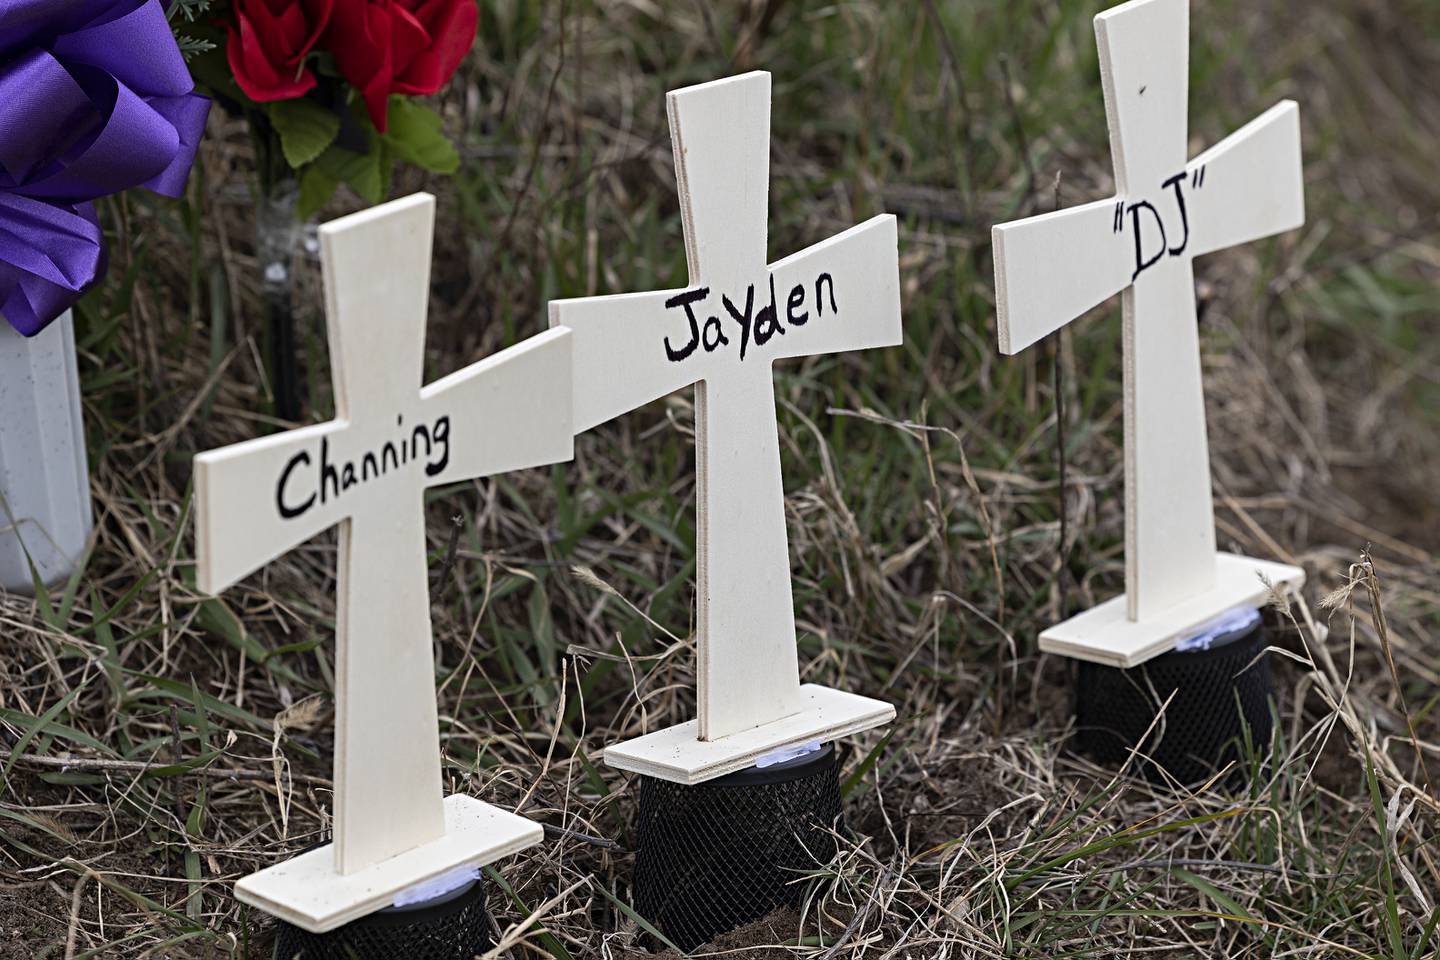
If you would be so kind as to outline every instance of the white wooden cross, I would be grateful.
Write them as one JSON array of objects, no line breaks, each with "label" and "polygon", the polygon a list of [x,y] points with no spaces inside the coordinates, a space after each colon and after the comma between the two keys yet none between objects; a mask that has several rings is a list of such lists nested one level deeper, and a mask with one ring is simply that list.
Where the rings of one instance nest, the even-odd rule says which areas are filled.
[{"label": "white wooden cross", "polygon": [[435,199],[422,193],[325,224],[320,232],[336,410],[335,420],[203,453],[195,458],[197,581],[202,592],[216,593],[288,550],[338,523],[334,791],[334,843],[251,875],[236,885],[237,898],[312,931],[326,931],[390,903],[396,893],[455,870],[492,861],[541,840],[542,830],[528,820],[464,796],[443,797],[430,617],[423,494],[426,488],[572,458],[570,338],[566,331],[549,331],[421,388]]},{"label": "white wooden cross", "polygon": [[1000,351],[1009,354],[1022,350],[1118,292],[1123,294],[1126,547],[1126,594],[1041,633],[1041,649],[1127,667],[1164,651],[1198,625],[1236,606],[1260,604],[1269,591],[1261,577],[1278,586],[1303,584],[1304,572],[1294,566],[1217,553],[1192,267],[1194,257],[1298,227],[1304,220],[1298,105],[1288,100],[1279,104],[1187,164],[1189,0],[1132,0],[1097,15],[1095,24],[1118,196],[993,228]]},{"label": "white wooden cross", "polygon": [[775,748],[839,737],[887,722],[895,713],[889,704],[814,685],[800,685],[772,372],[774,360],[901,343],[896,222],[884,214],[767,267],[770,75],[755,72],[670,92],[668,104],[690,279],[685,289],[551,302],[551,325],[574,331],[574,427],[584,431],[683,387],[696,387],[698,720],[607,748],[604,760],[613,766],[683,783],[698,783],[749,765]]}]

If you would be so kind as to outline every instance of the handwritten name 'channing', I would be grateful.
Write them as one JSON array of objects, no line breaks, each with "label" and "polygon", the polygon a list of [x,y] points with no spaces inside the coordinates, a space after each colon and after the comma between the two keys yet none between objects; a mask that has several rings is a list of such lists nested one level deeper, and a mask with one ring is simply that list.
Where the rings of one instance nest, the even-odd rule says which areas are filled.
[{"label": "handwritten name 'channing'", "polygon": [[[685,337],[673,342],[669,335],[664,338],[665,355],[672,362],[683,362],[701,348],[708,354],[732,344],[732,338],[738,341],[739,358],[743,362],[752,343],[757,347],[764,347],[773,337],[786,334],[787,325],[800,328],[812,320],[811,304],[807,299],[807,286],[795,284],[787,294],[783,321],[778,311],[773,274],[769,280],[769,303],[755,311],[755,284],[748,285],[743,309],[738,307],[728,295],[720,294],[721,304],[730,321],[731,333],[726,334],[726,325],[716,312],[701,319],[711,291],[707,286],[679,293],[665,302],[666,310],[683,311],[688,327]],[[834,280],[830,273],[820,273],[814,282],[813,319],[825,317],[827,302],[830,314],[838,313]]]},{"label": "handwritten name 'channing'", "polygon": [[321,437],[316,457],[306,450],[299,451],[288,460],[279,475],[275,488],[275,504],[281,518],[288,519],[300,517],[314,507],[338,499],[354,487],[382,477],[390,473],[423,468],[426,477],[434,477],[444,471],[450,459],[450,419],[448,415],[439,416],[432,425],[418,424],[407,433],[404,428],[404,417],[396,417],[397,435],[393,440],[387,440],[377,449],[365,452],[356,460],[331,460],[329,437]]}]

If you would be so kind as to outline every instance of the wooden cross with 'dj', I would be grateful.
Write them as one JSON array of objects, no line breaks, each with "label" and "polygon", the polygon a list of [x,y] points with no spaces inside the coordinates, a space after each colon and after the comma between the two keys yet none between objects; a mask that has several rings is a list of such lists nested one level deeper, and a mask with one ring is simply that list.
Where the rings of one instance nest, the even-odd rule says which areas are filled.
[{"label": "wooden cross with 'dj'", "polygon": [[552,302],[551,324],[574,331],[574,427],[583,431],[688,385],[696,385],[698,719],[607,748],[604,760],[613,766],[681,783],[701,782],[742,768],[775,749],[848,735],[891,720],[895,709],[882,702],[800,681],[772,371],[778,359],[899,344],[901,339],[896,222],[884,214],[767,267],[767,241],[771,86],[769,73],[755,72],[669,92],[668,107],[691,284],[683,289]]},{"label": "wooden cross with 'dj'", "polygon": [[443,797],[428,588],[424,493],[431,487],[572,458],[569,338],[567,331],[549,331],[421,388],[435,199],[418,194],[323,225],[320,234],[336,411],[335,420],[206,452],[195,458],[197,581],[202,592],[218,593],[277,556],[338,524],[335,687],[334,842],[244,878],[236,885],[236,897],[311,931],[322,932],[392,903],[396,894],[512,853],[541,839],[539,825],[466,796]]},{"label": "wooden cross with 'dj'", "polygon": [[1298,105],[1289,100],[1280,103],[1214,147],[1187,162],[1189,0],[1132,0],[1097,15],[1095,24],[1118,196],[993,228],[1000,350],[1008,354],[1020,351],[1113,295],[1123,292],[1126,549],[1126,594],[1044,631],[1040,639],[1044,650],[1128,668],[1164,651],[1191,630],[1234,607],[1260,603],[1270,588],[1303,584],[1304,572],[1295,566],[1217,553],[1192,264],[1195,257],[1298,227],[1304,220]]}]

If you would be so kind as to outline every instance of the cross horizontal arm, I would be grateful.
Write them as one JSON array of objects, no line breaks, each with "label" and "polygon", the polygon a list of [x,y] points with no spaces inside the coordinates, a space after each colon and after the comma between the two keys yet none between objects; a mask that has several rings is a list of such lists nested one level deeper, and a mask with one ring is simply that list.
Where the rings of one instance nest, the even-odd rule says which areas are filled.
[{"label": "cross horizontal arm", "polygon": [[218,594],[264,564],[348,516],[347,508],[338,502],[338,496],[327,505],[320,501],[326,488],[322,472],[321,455],[346,428],[342,421],[327,423],[248,441],[197,455],[194,460],[196,533],[197,586],[205,593]]},{"label": "cross horizontal arm", "polygon": [[896,218],[885,213],[772,264],[770,270],[776,297],[776,317],[785,335],[777,337],[773,357],[793,357],[897,345],[902,342]]},{"label": "cross horizontal arm", "polygon": [[1191,243],[1193,255],[1197,256],[1297,228],[1305,223],[1304,193],[1298,104],[1287,100],[1278,104],[1196,158],[1188,166],[1191,196]]},{"label": "cross horizontal arm", "polygon": [[415,427],[435,469],[427,475],[427,485],[443,484],[569,460],[573,455],[571,349],[571,331],[556,329],[539,334],[426,386],[421,392],[423,418]]},{"label": "cross horizontal arm", "polygon": [[1110,199],[992,227],[992,240],[996,277],[996,302],[1000,351],[1006,355],[1017,353],[1129,286],[1133,263],[1120,200]]},{"label": "cross horizontal arm", "polygon": [[664,291],[551,301],[550,326],[570,329],[573,355],[573,430],[581,433],[703,378],[699,354],[685,358],[690,362],[664,363],[667,347],[679,352],[688,338],[684,310],[666,306],[686,290]]}]

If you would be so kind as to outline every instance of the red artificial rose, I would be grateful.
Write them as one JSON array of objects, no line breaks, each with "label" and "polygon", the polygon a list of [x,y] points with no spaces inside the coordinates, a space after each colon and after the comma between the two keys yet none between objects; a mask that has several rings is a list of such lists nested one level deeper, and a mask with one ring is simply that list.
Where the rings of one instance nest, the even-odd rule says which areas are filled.
[{"label": "red artificial rose", "polygon": [[380,131],[386,130],[388,98],[392,94],[430,95],[438,91],[455,71],[473,43],[478,23],[478,10],[475,0],[339,0],[321,43],[334,55],[339,72],[361,92],[372,120]]},{"label": "red artificial rose", "polygon": [[[237,82],[249,97],[259,103],[301,97],[316,85],[316,77],[303,63],[329,22],[336,0],[233,0],[237,23],[229,25],[228,60]],[[359,6],[355,0],[338,0],[343,5]]]}]

